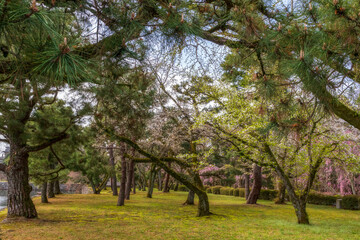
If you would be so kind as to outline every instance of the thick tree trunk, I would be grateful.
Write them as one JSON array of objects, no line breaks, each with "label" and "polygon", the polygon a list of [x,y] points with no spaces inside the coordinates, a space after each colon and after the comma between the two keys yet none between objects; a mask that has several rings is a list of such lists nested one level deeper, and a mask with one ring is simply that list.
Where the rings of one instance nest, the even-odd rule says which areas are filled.
[{"label": "thick tree trunk", "polygon": [[211,214],[209,204],[208,197],[206,193],[204,192],[200,192],[198,193],[197,194],[199,199],[198,210],[197,216],[199,217],[203,216],[207,216]]},{"label": "thick tree trunk", "polygon": [[130,199],[130,195],[132,184],[132,180],[134,172],[134,161],[130,161],[128,164],[127,179],[126,185],[126,189],[125,196],[126,200],[129,200]]},{"label": "thick tree trunk", "polygon": [[174,191],[178,191],[179,182],[178,184],[178,182],[175,184]]},{"label": "thick tree trunk", "polygon": [[44,181],[42,185],[41,194],[41,202],[44,203],[48,203],[47,192],[47,181]]},{"label": "thick tree trunk", "polygon": [[29,184],[28,156],[28,154],[19,152],[15,150],[11,150],[11,157],[8,169],[7,168],[6,172],[8,183],[8,198],[7,203],[8,211],[7,218],[20,217],[33,218],[37,217],[37,212],[33,203],[31,199],[30,195],[32,188]]},{"label": "thick tree trunk", "polygon": [[278,195],[275,201],[275,204],[285,204],[285,197],[286,189],[285,185],[284,185],[282,180],[278,180],[277,189],[278,187]]},{"label": "thick tree trunk", "polygon": [[249,171],[249,169],[246,169],[245,178],[245,199],[247,200],[249,196],[250,192],[250,177],[248,173]]},{"label": "thick tree trunk", "polygon": [[54,187],[54,193],[57,194],[61,194],[60,184],[59,180],[56,180],[54,184],[55,184]]},{"label": "thick tree trunk", "polygon": [[254,163],[253,170],[253,177],[254,179],[252,188],[249,196],[246,203],[249,204],[256,204],[260,194],[262,182],[261,169],[261,167],[255,164]]},{"label": "thick tree trunk", "polygon": [[117,180],[115,170],[115,160],[113,152],[113,146],[110,146],[109,151],[108,149],[109,155],[109,163],[112,170],[110,181],[111,181],[111,187],[113,194],[113,196],[117,196],[118,195],[117,184]]},{"label": "thick tree trunk", "polygon": [[48,187],[48,198],[53,198],[55,197],[54,190],[55,183],[54,181],[50,181]]},{"label": "thick tree trunk", "polygon": [[183,205],[194,205],[195,193],[193,191],[189,190],[188,196],[186,201],[185,201]]},{"label": "thick tree trunk", "polygon": [[293,205],[295,209],[296,214],[298,221],[299,224],[310,224],[308,215],[306,211],[306,201],[303,200],[299,199],[296,200],[298,201],[294,201]]},{"label": "thick tree trunk", "polygon": [[124,156],[122,156],[121,163],[121,176],[120,189],[119,193],[117,206],[123,206],[125,201],[126,176],[127,169],[126,168],[126,160]]}]

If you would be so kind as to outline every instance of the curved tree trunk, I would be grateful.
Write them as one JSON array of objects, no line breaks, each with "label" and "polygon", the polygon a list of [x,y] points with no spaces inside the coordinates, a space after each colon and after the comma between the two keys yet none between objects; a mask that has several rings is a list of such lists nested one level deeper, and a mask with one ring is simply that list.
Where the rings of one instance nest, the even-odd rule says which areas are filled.
[{"label": "curved tree trunk", "polygon": [[48,187],[48,198],[53,198],[55,197],[54,190],[54,185],[55,185],[54,181],[50,181]]},{"label": "curved tree trunk", "polygon": [[256,204],[258,199],[259,198],[262,184],[261,167],[255,164],[254,163],[253,170],[253,177],[254,179],[252,188],[249,196],[247,200],[246,204]]},{"label": "curved tree trunk", "polygon": [[189,190],[188,196],[186,201],[185,201],[183,205],[194,205],[194,203],[195,193],[193,191]]},{"label": "curved tree trunk", "polygon": [[197,193],[199,199],[198,210],[197,217],[198,215],[198,217],[211,215],[209,204],[208,197],[206,193],[206,192],[201,191],[201,192]]},{"label": "curved tree trunk", "polygon": [[56,180],[54,184],[55,184],[54,187],[54,193],[57,194],[61,194],[60,184],[59,180]]},{"label": "curved tree trunk", "polygon": [[127,173],[126,166],[126,160],[124,156],[122,156],[121,159],[121,176],[120,189],[118,199],[117,206],[123,206],[125,201],[125,197],[126,179],[126,171]]},{"label": "curved tree trunk", "polygon": [[48,203],[47,192],[47,181],[44,181],[42,185],[41,194],[41,203]]},{"label": "curved tree trunk", "polygon": [[30,196],[32,188],[29,184],[28,154],[29,153],[21,153],[21,151],[14,151],[12,148],[11,153],[9,166],[6,172],[8,183],[8,198],[7,203],[8,211],[7,218],[20,217],[33,218],[37,217],[37,212]]}]

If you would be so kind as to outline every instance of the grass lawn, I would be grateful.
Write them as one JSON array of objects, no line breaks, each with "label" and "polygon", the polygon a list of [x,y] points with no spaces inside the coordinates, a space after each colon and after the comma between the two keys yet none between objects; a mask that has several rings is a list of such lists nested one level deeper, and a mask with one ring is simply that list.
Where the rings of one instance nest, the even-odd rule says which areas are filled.
[{"label": "grass lawn", "polygon": [[[182,192],[162,193],[154,192],[154,199],[147,199],[144,191],[131,196],[131,200],[126,202],[126,206],[116,207],[117,198],[107,192],[100,195],[59,195],[48,204],[41,204],[38,196],[34,201],[40,218],[31,220],[5,224],[0,225],[1,239],[34,239],[38,240],[55,239],[67,239],[71,240],[82,239],[90,240],[101,239],[127,239],[131,240],[146,239],[217,239],[312,239],[360,239],[360,211],[339,210],[332,207],[309,205],[308,211],[312,225],[308,226],[298,225],[293,207],[289,204],[284,206],[276,205],[269,201],[259,201],[259,205],[253,206],[245,205],[244,198],[209,194],[212,216],[199,218],[195,217],[197,210],[197,206],[183,206],[187,193]],[[0,221],[6,217],[6,209],[0,213]]]}]

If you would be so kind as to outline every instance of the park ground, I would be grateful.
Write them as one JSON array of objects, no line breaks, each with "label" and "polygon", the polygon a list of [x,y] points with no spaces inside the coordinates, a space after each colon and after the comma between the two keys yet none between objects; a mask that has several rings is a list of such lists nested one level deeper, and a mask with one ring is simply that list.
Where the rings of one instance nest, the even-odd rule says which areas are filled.
[{"label": "park ground", "polygon": [[[1,223],[0,228],[1,240],[14,239],[31,239],[42,240],[67,239],[71,240],[122,239],[132,240],[147,239],[204,239],[209,240],[214,239],[218,240],[223,239],[312,239],[360,239],[360,211],[340,210],[333,207],[308,205],[311,226],[297,225],[293,207],[289,204],[285,205],[276,205],[270,201],[259,201],[257,206],[246,205],[244,198],[209,194],[211,210],[214,214],[208,217],[195,217],[197,210],[196,206],[183,206],[182,204],[187,196],[185,192],[177,192],[167,193],[155,192],[152,200],[148,199],[143,191],[131,196],[131,200],[126,202],[126,206],[116,207],[117,198],[113,196],[107,191],[99,195],[69,195],[65,194],[56,196],[49,204],[42,204],[39,197],[34,198],[39,217],[38,219],[26,220],[10,223]],[[2,210],[0,214],[0,220],[5,219],[7,210]]]}]

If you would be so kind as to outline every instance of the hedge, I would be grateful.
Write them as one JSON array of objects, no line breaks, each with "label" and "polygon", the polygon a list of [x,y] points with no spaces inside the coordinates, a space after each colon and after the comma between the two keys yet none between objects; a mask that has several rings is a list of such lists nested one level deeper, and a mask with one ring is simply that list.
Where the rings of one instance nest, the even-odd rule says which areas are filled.
[{"label": "hedge", "polygon": [[184,185],[179,185],[178,187],[178,191],[188,192],[190,190]]},{"label": "hedge", "polygon": [[266,200],[274,200],[277,196],[278,192],[277,190],[267,189],[261,189],[259,199]]},{"label": "hedge", "polygon": [[340,196],[336,196],[328,195],[323,194],[314,192],[310,192],[307,199],[307,203],[311,204],[322,205],[336,205],[336,199],[341,198]]},{"label": "hedge", "polygon": [[343,197],[341,203],[341,208],[346,209],[355,210],[359,210],[360,208],[360,196],[354,195],[347,195]]},{"label": "hedge", "polygon": [[215,194],[220,194],[220,189],[223,187],[221,186],[215,186],[211,188],[212,193]]}]

